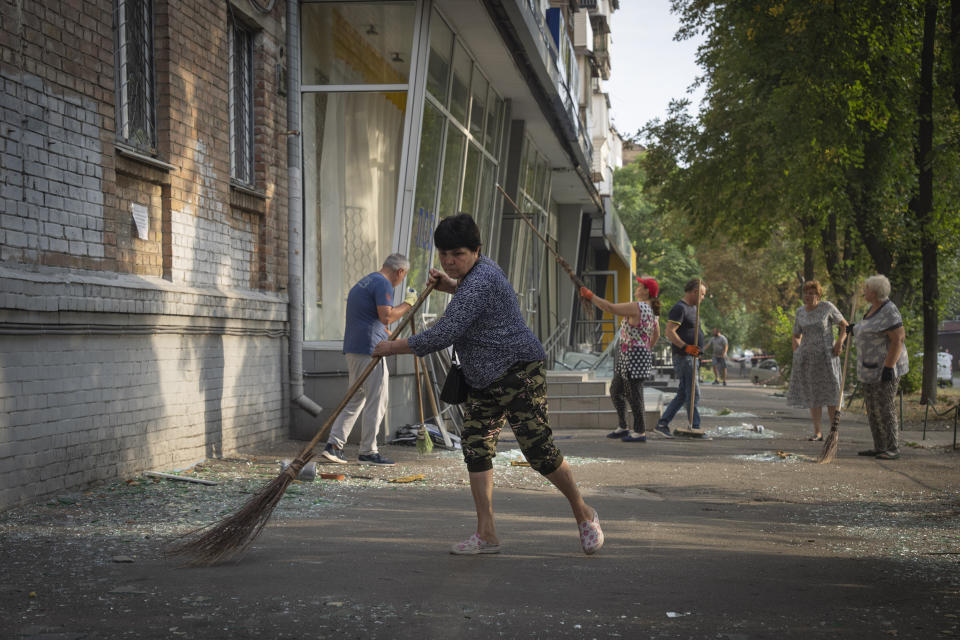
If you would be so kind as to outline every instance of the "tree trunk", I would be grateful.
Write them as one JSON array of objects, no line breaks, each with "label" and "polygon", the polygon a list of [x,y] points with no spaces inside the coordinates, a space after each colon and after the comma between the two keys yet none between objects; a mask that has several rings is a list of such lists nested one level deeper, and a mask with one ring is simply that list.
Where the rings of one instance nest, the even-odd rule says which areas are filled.
[{"label": "tree trunk", "polygon": [[824,262],[832,284],[837,301],[848,299],[856,284],[852,281],[853,274],[850,266],[851,262],[851,245],[850,241],[851,229],[847,228],[844,234],[842,247],[838,230],[838,213],[833,209],[827,216],[827,221],[821,233],[822,237],[822,250],[824,257]]},{"label": "tree trunk", "polygon": [[809,217],[800,217],[803,236],[802,237],[803,263],[803,281],[807,282],[815,279],[814,246],[812,238],[813,232],[811,229],[813,222]]},{"label": "tree trunk", "polygon": [[950,39],[951,47],[952,69],[952,90],[953,98],[958,108],[960,108],[960,0],[952,0],[951,5]]},{"label": "tree trunk", "polygon": [[864,159],[862,167],[850,169],[851,174],[847,181],[846,192],[853,220],[861,241],[873,263],[876,273],[890,274],[894,256],[891,242],[880,225],[876,221],[876,212],[880,206],[880,198],[878,194],[883,188],[879,176],[883,174],[882,168],[879,164],[884,156],[882,149],[888,142],[880,132],[867,131],[864,146]]},{"label": "tree trunk", "polygon": [[933,203],[933,169],[932,164],[933,136],[934,45],[938,4],[937,0],[928,0],[925,4],[923,38],[921,53],[920,92],[918,107],[919,126],[916,159],[918,170],[918,194],[911,204],[915,203],[914,215],[920,227],[920,247],[922,258],[922,302],[924,358],[921,403],[934,404],[937,396],[938,310],[937,229]]}]

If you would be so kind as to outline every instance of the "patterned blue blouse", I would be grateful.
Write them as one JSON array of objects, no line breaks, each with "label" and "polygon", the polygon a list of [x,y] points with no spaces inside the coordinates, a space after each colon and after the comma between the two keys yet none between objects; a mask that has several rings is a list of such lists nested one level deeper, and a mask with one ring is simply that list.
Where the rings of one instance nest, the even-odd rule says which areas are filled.
[{"label": "patterned blue blouse", "polygon": [[546,359],[543,346],[532,331],[524,323],[514,290],[499,266],[487,257],[481,255],[475,265],[460,282],[444,313],[432,328],[408,338],[409,347],[418,357],[437,351],[452,344],[458,355],[467,381],[475,389],[484,389],[505,373],[513,363]]}]

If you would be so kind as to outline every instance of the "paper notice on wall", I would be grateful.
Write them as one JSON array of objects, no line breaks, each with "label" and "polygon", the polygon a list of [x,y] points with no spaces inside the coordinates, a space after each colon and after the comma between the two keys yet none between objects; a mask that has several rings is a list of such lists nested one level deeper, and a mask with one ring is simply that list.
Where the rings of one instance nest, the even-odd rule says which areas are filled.
[{"label": "paper notice on wall", "polygon": [[139,238],[147,241],[149,229],[148,210],[146,206],[135,203],[131,203],[131,210],[137,229]]}]

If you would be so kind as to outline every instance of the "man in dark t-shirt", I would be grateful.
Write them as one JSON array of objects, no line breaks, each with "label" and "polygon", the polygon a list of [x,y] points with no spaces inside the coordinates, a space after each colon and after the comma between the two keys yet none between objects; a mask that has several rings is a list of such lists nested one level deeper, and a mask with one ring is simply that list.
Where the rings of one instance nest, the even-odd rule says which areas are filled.
[{"label": "man in dark t-shirt", "polygon": [[[697,308],[706,293],[706,286],[698,277],[688,281],[684,288],[685,294],[670,310],[666,327],[665,336],[671,343],[674,373],[678,381],[677,393],[661,415],[654,430],[667,437],[672,437],[669,424],[682,406],[689,405],[692,387],[694,383],[698,360],[704,340],[702,329],[697,324]],[[687,406],[688,415],[693,410],[692,428],[700,429],[700,415],[697,409],[701,395],[697,387],[692,408]]]}]

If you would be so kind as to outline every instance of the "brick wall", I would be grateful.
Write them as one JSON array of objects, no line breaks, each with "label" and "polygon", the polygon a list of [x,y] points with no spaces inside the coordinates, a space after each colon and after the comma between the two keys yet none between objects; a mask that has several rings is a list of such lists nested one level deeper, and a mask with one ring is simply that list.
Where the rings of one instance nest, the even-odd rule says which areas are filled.
[{"label": "brick wall", "polygon": [[81,486],[95,481],[132,475],[146,469],[179,470],[207,457],[218,457],[244,447],[276,439],[283,412],[282,365],[277,337],[218,335],[106,335],[93,337],[69,335],[0,337],[0,349],[5,353],[0,371],[0,426],[7,440],[0,448],[0,508],[29,498]]},{"label": "brick wall", "polygon": [[[0,160],[0,261],[6,264],[42,265],[158,276],[194,284],[282,291],[286,286],[286,102],[275,69],[281,60],[283,2],[278,2],[270,15],[258,14],[243,1],[232,10],[254,30],[255,185],[240,196],[231,188],[228,98],[227,3],[204,0],[154,0],[154,35],[158,165],[140,161],[117,150],[112,0],[41,0],[29,2],[1,1],[0,29]],[[150,220],[149,239],[137,238],[130,205],[146,205]],[[202,256],[187,255],[198,247]],[[232,242],[234,232],[245,240]]]},{"label": "brick wall", "polygon": [[[172,469],[286,435],[290,412],[286,404],[286,102],[276,69],[282,62],[284,2],[277,2],[268,16],[244,2],[236,2],[233,15],[254,30],[254,184],[241,187],[230,182],[228,3],[205,0],[153,0],[157,154],[148,158],[118,143],[113,0],[0,0],[0,332],[0,509],[21,500],[147,469]],[[147,209],[147,236],[141,239],[133,215],[134,206]]]}]

